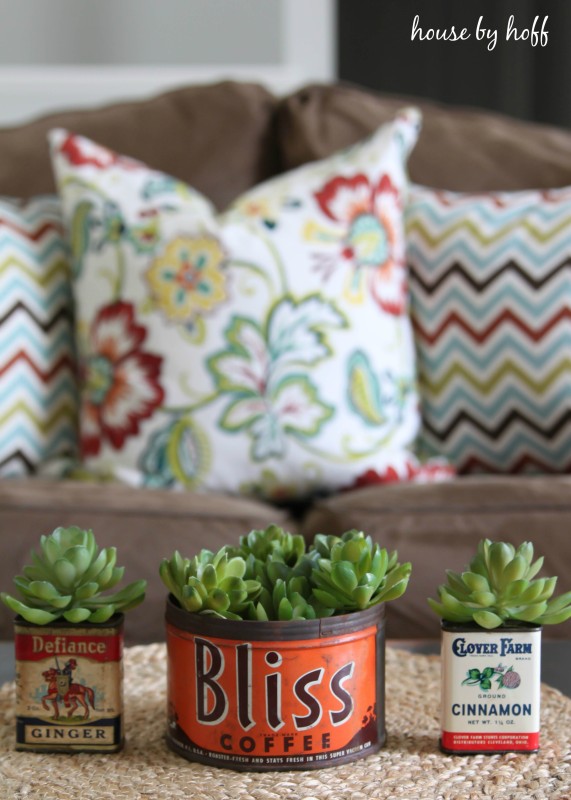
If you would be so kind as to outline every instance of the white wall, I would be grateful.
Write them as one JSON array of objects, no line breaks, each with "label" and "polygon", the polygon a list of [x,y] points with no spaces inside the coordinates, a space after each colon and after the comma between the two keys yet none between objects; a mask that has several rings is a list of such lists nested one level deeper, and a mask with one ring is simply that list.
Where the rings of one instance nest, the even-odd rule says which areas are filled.
[{"label": "white wall", "polygon": [[152,94],[171,87],[228,78],[259,81],[278,94],[287,92],[307,82],[335,79],[335,0],[16,0],[0,0],[0,125],[16,123],[45,112]]}]

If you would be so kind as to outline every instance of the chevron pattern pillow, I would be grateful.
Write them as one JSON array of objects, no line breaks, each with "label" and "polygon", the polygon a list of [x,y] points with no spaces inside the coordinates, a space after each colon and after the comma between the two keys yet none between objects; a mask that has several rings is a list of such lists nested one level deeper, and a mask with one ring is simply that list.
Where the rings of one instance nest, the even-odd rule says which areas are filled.
[{"label": "chevron pattern pillow", "polygon": [[45,196],[24,203],[0,198],[0,476],[14,476],[49,470],[59,472],[68,459],[76,455],[77,445],[76,422],[78,401],[76,390],[71,285],[68,253],[63,232],[58,198]]},{"label": "chevron pattern pillow", "polygon": [[423,410],[423,437],[428,447],[447,455],[460,472],[570,472],[571,462],[571,189],[467,195],[413,187],[406,219],[413,322],[417,346],[419,379]]}]

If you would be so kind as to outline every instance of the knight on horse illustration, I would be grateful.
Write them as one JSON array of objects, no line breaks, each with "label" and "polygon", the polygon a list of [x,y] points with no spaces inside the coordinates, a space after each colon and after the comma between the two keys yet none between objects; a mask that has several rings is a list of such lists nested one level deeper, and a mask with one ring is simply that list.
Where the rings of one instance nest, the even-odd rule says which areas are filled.
[{"label": "knight on horse illustration", "polygon": [[93,689],[72,681],[73,673],[77,666],[76,659],[70,659],[61,667],[56,656],[56,666],[41,673],[48,685],[48,692],[41,698],[42,705],[47,711],[51,702],[54,711],[53,719],[59,719],[59,702],[63,702],[68,711],[66,716],[71,717],[81,704],[84,710],[83,720],[88,719],[90,714],[89,703],[95,711],[95,698]]}]

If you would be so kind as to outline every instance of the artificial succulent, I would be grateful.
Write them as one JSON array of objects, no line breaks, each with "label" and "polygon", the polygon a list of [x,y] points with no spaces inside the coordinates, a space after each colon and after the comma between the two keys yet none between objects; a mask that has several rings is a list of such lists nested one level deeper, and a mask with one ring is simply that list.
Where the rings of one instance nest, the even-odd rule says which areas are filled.
[{"label": "artificial succulent", "polygon": [[238,546],[225,546],[215,554],[205,549],[192,559],[185,559],[177,552],[169,559],[164,559],[159,570],[163,581],[182,607],[189,611],[212,614],[232,619],[267,620],[285,620],[310,619],[354,612],[398,597],[405,591],[411,570],[411,564],[398,564],[396,552],[389,554],[361,531],[349,531],[341,537],[318,534],[307,551],[303,537],[291,534],[274,524],[263,530],[255,530],[242,537]]},{"label": "artificial succulent", "polygon": [[494,629],[513,621],[540,624],[556,624],[571,618],[571,591],[551,600],[558,578],[536,578],[543,565],[543,557],[534,560],[534,549],[532,543],[524,542],[516,549],[512,544],[485,539],[479,543],[476,555],[462,574],[447,570],[447,583],[438,587],[439,600],[429,599],[429,603],[433,610],[445,620],[458,623],[474,622],[485,629]]},{"label": "artificial succulent", "polygon": [[111,589],[121,581],[125,568],[116,566],[117,552],[115,547],[99,549],[92,531],[72,526],[67,528],[59,527],[51,535],[41,535],[39,553],[32,552],[32,564],[23,567],[23,575],[13,578],[22,599],[17,599],[6,593],[1,593],[0,598],[8,607],[28,622],[43,625],[62,619],[72,623],[90,622],[95,623],[107,622],[115,613],[127,611],[142,602],[145,596],[146,580],[135,581],[116,593],[104,595],[103,591]]},{"label": "artificial succulent", "polygon": [[352,530],[343,534],[341,538],[324,536],[319,534],[315,537],[314,547],[321,555],[311,576],[315,585],[313,593],[317,600],[327,608],[334,608],[337,613],[347,613],[364,609],[381,602],[386,602],[400,597],[406,590],[412,567],[410,563],[398,564],[398,552],[389,553],[360,531]]},{"label": "artificial succulent", "polygon": [[164,583],[182,607],[188,611],[213,614],[231,619],[239,619],[250,602],[259,596],[261,586],[258,581],[245,579],[246,561],[240,556],[232,555],[230,548],[224,547],[215,553],[205,549],[191,559],[183,558],[177,550],[170,559],[163,559],[160,566],[160,575]]}]

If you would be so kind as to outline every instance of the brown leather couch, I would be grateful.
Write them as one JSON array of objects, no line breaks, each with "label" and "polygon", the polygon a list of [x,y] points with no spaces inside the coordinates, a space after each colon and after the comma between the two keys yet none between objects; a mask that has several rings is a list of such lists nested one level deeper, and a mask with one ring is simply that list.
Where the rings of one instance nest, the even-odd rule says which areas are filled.
[{"label": "brown leather couch", "polygon": [[[145,577],[149,580],[148,601],[128,616],[127,641],[147,642],[163,638],[164,589],[156,571],[161,558],[177,548],[190,555],[204,546],[214,549],[252,529],[276,521],[310,537],[317,531],[337,533],[353,527],[364,529],[389,548],[398,548],[401,559],[413,561],[413,575],[407,594],[389,607],[388,634],[399,638],[438,637],[439,624],[425,601],[442,579],[444,568],[462,569],[480,537],[532,540],[546,557],[546,572],[559,575],[563,589],[571,585],[571,477],[537,477],[464,477],[445,484],[371,487],[316,501],[302,516],[252,500],[227,496],[174,493],[157,490],[29,479],[0,481],[0,589],[6,590],[40,536],[58,525],[75,524],[93,528],[101,545],[115,544],[131,578]],[[308,87],[279,100],[260,86],[227,82],[215,85],[184,88],[144,102],[125,103],[94,110],[61,113],[15,128],[0,130],[0,194],[24,197],[54,191],[45,135],[50,128],[62,125],[191,183],[221,208],[243,191],[270,176],[331,153],[362,138],[391,117],[398,108],[415,100],[375,95],[346,85]],[[419,101],[424,114],[423,132],[410,160],[411,180],[435,187],[471,191],[554,187],[571,184],[571,132],[528,124],[476,110],[454,109]],[[11,614],[2,606],[0,610],[0,638],[11,637]],[[571,621],[544,632],[548,637],[571,638]]]}]

